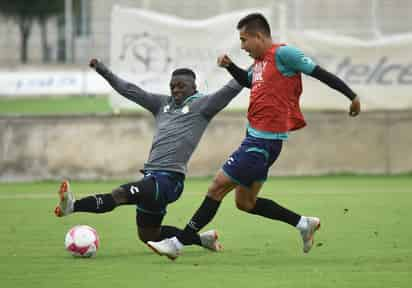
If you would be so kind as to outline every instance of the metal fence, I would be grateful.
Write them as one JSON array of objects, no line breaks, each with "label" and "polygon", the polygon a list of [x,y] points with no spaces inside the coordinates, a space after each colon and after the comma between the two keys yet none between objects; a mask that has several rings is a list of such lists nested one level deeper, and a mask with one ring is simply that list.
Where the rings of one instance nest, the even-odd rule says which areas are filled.
[{"label": "metal fence", "polygon": [[[45,67],[57,64],[85,64],[90,57],[98,57],[105,61],[109,61],[110,33],[110,13],[113,5],[121,5],[146,9],[190,19],[203,19],[227,12],[256,7],[271,7],[274,12],[271,20],[272,28],[275,38],[281,33],[281,28],[302,30],[307,29],[352,36],[362,39],[374,39],[396,34],[412,33],[412,1],[408,0],[291,0],[274,1],[260,0],[251,1],[241,0],[223,0],[193,1],[177,0],[173,1],[163,0],[107,0],[103,1],[93,0],[65,0],[65,10],[59,15],[50,18],[46,23],[47,43],[43,41],[42,30],[38,22],[33,22],[28,40],[28,57],[27,64]],[[14,19],[0,15],[0,68],[7,69],[21,65],[21,35],[18,24]]]}]

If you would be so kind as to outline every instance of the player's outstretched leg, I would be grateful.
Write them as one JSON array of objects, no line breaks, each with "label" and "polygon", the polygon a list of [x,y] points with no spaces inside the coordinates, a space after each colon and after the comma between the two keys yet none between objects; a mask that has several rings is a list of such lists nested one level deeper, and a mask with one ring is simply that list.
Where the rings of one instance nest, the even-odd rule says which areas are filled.
[{"label": "player's outstretched leg", "polygon": [[74,203],[75,201],[73,193],[70,190],[70,184],[68,180],[64,180],[61,184],[58,193],[59,198],[59,202],[57,206],[55,208],[54,212],[57,217],[61,217],[66,216],[72,213],[74,208]]},{"label": "player's outstretched leg", "polygon": [[311,249],[313,247],[314,241],[314,235],[316,231],[320,229],[320,219],[316,217],[312,217],[302,216],[301,219],[298,224],[297,227],[300,231],[303,243],[303,251],[304,253],[308,253]]}]

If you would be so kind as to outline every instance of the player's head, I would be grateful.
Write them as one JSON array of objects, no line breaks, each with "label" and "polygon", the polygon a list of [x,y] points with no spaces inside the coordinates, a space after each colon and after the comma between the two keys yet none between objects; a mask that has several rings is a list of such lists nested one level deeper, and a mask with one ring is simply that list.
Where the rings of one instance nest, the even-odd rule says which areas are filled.
[{"label": "player's head", "polygon": [[241,48],[247,52],[253,58],[259,58],[263,55],[266,50],[268,45],[272,43],[270,27],[268,22],[262,14],[258,13],[253,13],[244,17],[238,22],[237,27],[239,33],[241,44]]},{"label": "player's head", "polygon": [[174,99],[175,103],[179,105],[188,97],[196,93],[196,83],[195,85],[196,76],[194,72],[190,69],[186,68],[179,68],[172,72],[172,75],[170,83],[170,88],[171,94]]}]

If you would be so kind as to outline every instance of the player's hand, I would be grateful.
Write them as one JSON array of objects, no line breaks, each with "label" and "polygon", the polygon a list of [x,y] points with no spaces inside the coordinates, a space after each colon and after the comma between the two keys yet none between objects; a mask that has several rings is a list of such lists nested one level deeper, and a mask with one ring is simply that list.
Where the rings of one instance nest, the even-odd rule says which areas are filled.
[{"label": "player's hand", "polygon": [[352,101],[351,106],[350,104],[349,115],[353,117],[354,117],[358,115],[360,113],[361,109],[360,101],[358,96],[356,96]]},{"label": "player's hand", "polygon": [[217,62],[218,66],[226,68],[227,67],[232,63],[232,60],[225,54],[223,55],[222,55],[217,58]]},{"label": "player's hand", "polygon": [[94,58],[92,58],[89,63],[89,66],[92,68],[96,68],[97,64],[98,64],[98,60]]}]

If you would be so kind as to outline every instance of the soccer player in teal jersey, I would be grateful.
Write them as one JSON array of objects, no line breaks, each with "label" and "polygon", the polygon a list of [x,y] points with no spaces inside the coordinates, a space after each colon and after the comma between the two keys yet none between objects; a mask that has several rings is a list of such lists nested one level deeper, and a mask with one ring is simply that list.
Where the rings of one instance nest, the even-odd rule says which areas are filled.
[{"label": "soccer player in teal jersey", "polygon": [[148,245],[159,254],[176,258],[180,253],[185,245],[191,245],[196,234],[213,219],[223,199],[230,191],[235,190],[235,196],[236,206],[244,212],[283,222],[295,227],[300,232],[303,243],[303,252],[308,253],[313,246],[314,233],[320,228],[320,218],[304,216],[290,210],[267,198],[257,197],[268,174],[269,169],[277,159],[282,149],[283,141],[287,139],[289,132],[302,128],[306,125],[303,115],[300,110],[299,99],[302,92],[302,73],[317,79],[346,96],[351,102],[349,109],[350,116],[357,116],[360,111],[360,103],[359,98],[341,79],[322,68],[296,48],[285,44],[273,44],[269,24],[262,14],[253,13],[240,20],[237,27],[239,31],[241,46],[254,60],[252,67],[249,71],[242,70],[233,63],[227,55],[220,57],[218,61],[219,65],[225,67],[240,84],[251,89],[248,113],[247,135],[237,150],[231,155],[218,173],[210,186],[206,197],[181,234],[176,237],[156,242],[149,240]]}]

